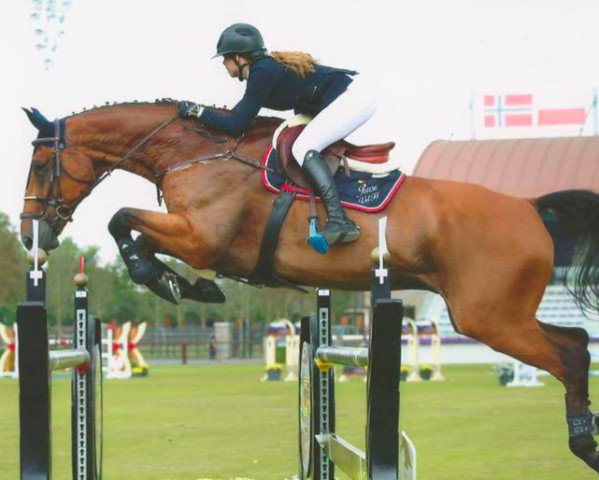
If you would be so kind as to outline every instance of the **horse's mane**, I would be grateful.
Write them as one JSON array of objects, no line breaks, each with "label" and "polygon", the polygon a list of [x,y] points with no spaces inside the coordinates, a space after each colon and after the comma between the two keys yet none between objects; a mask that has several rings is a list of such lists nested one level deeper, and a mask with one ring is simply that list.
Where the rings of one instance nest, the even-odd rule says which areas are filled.
[{"label": "horse's mane", "polygon": [[[100,110],[112,108],[138,106],[174,106],[180,101],[178,100],[170,98],[163,98],[161,99],[156,99],[153,101],[139,101],[135,100],[126,102],[105,102],[102,106],[95,105],[91,108],[87,109],[85,108],[78,112],[72,112],[70,116],[65,118],[69,118],[98,111]],[[284,120],[278,117],[266,116],[257,116],[252,127],[255,128],[259,128],[263,127],[270,128]],[[231,112],[231,110],[224,107],[217,107],[214,105],[210,106],[222,112]]]},{"label": "horse's mane", "polygon": [[165,98],[163,99],[157,99],[152,102],[150,101],[138,101],[136,100],[124,102],[106,102],[102,105],[95,105],[91,108],[84,108],[78,112],[73,111],[69,117],[76,116],[93,112],[104,109],[117,107],[138,106],[145,106],[168,105],[175,105],[178,101],[170,98]]}]

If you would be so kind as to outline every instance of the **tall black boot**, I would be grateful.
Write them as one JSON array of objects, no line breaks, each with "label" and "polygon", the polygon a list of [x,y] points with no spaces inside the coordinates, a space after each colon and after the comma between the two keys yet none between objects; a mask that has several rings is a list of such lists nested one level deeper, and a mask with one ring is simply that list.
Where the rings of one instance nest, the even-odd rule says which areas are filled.
[{"label": "tall black boot", "polygon": [[336,187],[333,180],[333,177],[326,162],[317,150],[310,150],[306,154],[302,168],[303,171],[309,179],[315,191],[324,203],[328,218],[324,232],[322,232],[329,245],[337,243],[346,243],[354,241],[360,237],[360,229],[354,222],[347,218],[341,205]]}]

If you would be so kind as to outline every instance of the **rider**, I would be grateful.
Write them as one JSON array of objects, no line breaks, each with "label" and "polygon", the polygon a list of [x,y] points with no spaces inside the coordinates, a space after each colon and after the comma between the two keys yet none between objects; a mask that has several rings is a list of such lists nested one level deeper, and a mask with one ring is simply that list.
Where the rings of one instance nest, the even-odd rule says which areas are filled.
[{"label": "rider", "polygon": [[218,40],[215,58],[223,55],[223,64],[230,76],[241,81],[247,80],[245,94],[231,112],[220,112],[212,108],[189,102],[179,102],[177,109],[179,115],[197,117],[204,125],[236,135],[241,135],[263,107],[278,110],[291,110],[314,117],[298,137],[292,148],[292,153],[313,187],[324,203],[328,218],[323,235],[329,244],[352,242],[360,236],[359,226],[345,216],[330,170],[320,152],[334,142],[347,136],[368,120],[377,109],[373,97],[363,89],[356,77],[358,72],[321,65],[309,54],[300,52],[267,52],[260,31],[250,24],[236,23],[225,29]]}]

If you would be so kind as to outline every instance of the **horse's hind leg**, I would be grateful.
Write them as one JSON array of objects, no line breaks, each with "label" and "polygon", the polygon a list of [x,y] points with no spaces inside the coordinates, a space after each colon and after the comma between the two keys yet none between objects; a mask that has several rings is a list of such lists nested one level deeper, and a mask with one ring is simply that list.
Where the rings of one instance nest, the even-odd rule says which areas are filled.
[{"label": "horse's hind leg", "polygon": [[[525,308],[516,301],[507,302],[503,304],[487,305],[483,311],[491,312],[481,321],[464,315],[464,310],[458,308],[458,315],[452,308],[452,315],[456,324],[461,332],[486,344],[495,350],[528,364],[549,372],[565,385],[570,450],[594,469],[599,472],[599,455],[596,451],[596,444],[593,438],[593,417],[589,411],[588,372],[590,357],[587,350],[588,336],[584,330],[550,326],[536,320],[533,312]],[[479,303],[476,311],[481,311]]]},{"label": "horse's hind leg", "polygon": [[589,410],[588,374],[590,363],[590,355],[587,349],[589,338],[585,329],[561,327],[538,322],[546,336],[558,345],[564,365],[565,373],[565,378],[562,382],[566,388],[566,412],[569,430],[569,445],[572,452],[583,460],[593,468],[599,471],[599,459],[596,450],[597,445],[592,436],[596,431],[593,415]]}]

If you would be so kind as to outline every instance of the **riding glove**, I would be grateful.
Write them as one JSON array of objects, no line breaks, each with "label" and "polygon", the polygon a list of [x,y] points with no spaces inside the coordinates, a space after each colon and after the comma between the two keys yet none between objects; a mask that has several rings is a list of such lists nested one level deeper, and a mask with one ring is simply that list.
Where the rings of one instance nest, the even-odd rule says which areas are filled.
[{"label": "riding glove", "polygon": [[182,117],[195,117],[199,118],[205,106],[188,101],[181,101],[177,103],[177,114]]}]

